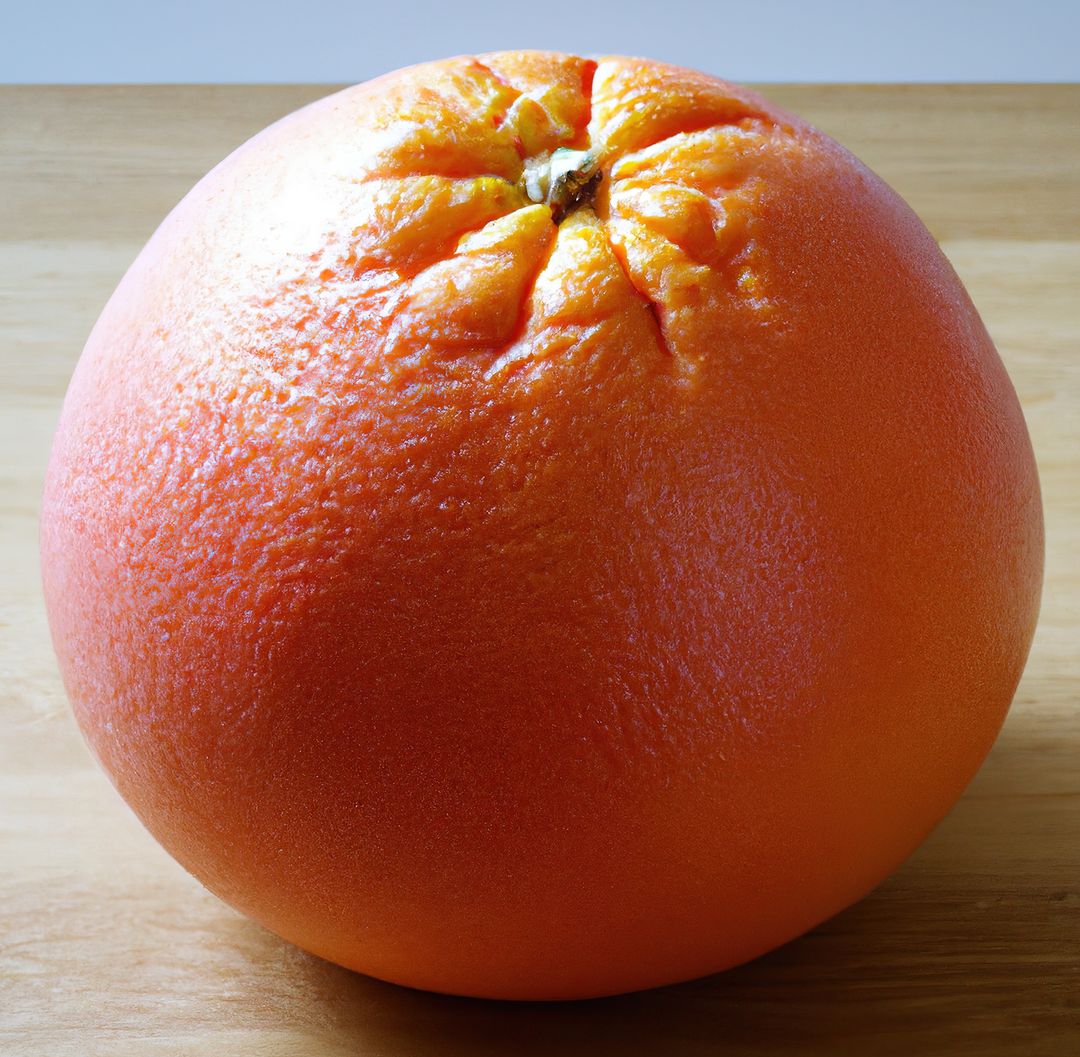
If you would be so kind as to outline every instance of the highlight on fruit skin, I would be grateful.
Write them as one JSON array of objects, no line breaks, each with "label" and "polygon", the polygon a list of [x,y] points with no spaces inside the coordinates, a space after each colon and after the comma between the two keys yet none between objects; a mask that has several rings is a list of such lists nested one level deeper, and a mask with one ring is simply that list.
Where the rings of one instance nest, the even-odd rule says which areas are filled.
[{"label": "highlight on fruit skin", "polygon": [[648,987],[722,970],[784,943],[866,894],[913,850],[956,800],[991,746],[1019,681],[1036,621],[1042,570],[1041,506],[1034,460],[1017,397],[970,299],[929,233],[892,190],[835,142],[751,92],[709,76],[646,60],[511,52],[420,65],[338,93],[277,122],[212,170],[162,223],[101,313],[70,385],[50,462],[40,531],[45,592],[58,660],[81,730],[121,794],[167,851],[223,900],[312,953],[391,981],[458,994],[521,999],[578,998]]}]

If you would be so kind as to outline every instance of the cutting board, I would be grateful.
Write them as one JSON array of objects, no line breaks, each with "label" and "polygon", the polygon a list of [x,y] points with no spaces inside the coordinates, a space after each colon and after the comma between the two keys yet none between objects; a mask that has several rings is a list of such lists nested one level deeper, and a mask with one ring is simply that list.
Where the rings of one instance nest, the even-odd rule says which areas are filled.
[{"label": "cutting board", "polygon": [[1039,459],[1047,513],[1047,577],[1042,616],[1028,668],[999,742],[962,801],[910,861],[870,897],[795,942],[745,967],[685,985],[606,1000],[546,1006],[490,1003],[417,993],[352,974],[296,950],[225,907],[174,864],[140,827],[93,763],[70,717],[50,649],[36,569],[36,513],[48,446],[65,386],[85,337],[111,289],[159,220],[202,173],[261,126],[328,91],[319,87],[0,88],[0,584],[0,1053],[39,1055],[373,1055],[633,1054],[1072,1055],[1080,1053],[1080,212],[1080,86],[785,86],[764,89],[850,147],[895,186],[921,214],[968,285],[1020,393]]}]

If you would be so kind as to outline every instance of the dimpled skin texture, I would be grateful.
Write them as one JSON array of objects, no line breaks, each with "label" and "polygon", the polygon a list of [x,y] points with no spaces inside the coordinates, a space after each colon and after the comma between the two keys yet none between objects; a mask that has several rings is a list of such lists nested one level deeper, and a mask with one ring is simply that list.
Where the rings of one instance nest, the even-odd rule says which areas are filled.
[{"label": "dimpled skin texture", "polygon": [[[777,946],[859,898],[900,863],[953,804],[991,746],[1017,684],[1033,632],[1042,580],[1042,524],[1037,475],[1018,400],[968,296],[925,228],[889,188],[834,142],[748,91],[697,73],[641,60],[508,52],[414,67],[326,98],[259,134],[206,177],[162,224],[104,309],[70,385],[48,475],[42,525],[44,581],[56,651],[83,732],[119,790],[162,844],[217,895],[313,953],[394,982],[476,996],[555,999],[622,992],[718,971]],[[593,149],[604,173],[595,198],[556,222],[518,187],[525,162],[559,146]]]}]

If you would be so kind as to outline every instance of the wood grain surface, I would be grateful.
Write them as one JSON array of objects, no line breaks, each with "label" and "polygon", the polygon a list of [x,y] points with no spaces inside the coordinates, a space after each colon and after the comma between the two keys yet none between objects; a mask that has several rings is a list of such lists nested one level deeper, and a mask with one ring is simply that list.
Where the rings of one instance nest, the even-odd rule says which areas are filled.
[{"label": "wood grain surface", "polygon": [[0,1053],[37,1055],[356,1055],[635,1054],[1072,1055],[1080,1053],[1080,424],[1080,86],[787,86],[765,90],[842,140],[907,197],[945,247],[984,315],[1022,398],[1039,458],[1047,512],[1047,577],[1041,622],[1027,671],[1000,741],[965,797],[917,854],[873,895],[801,939],[745,967],[689,984],[607,1000],[546,1006],[489,1003],[416,993],[346,972],[296,950],[217,902],[155,845],[96,769],[70,717],[49,645],[37,571],[36,513],[47,450],[67,379],[91,325],[115,283],[158,221],[204,171],[267,122],[327,92],[325,87],[0,88],[0,563]]}]

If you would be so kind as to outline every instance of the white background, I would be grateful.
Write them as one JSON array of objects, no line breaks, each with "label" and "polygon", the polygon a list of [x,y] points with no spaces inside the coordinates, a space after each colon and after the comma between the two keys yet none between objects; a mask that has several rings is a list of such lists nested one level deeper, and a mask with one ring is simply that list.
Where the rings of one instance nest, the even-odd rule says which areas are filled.
[{"label": "white background", "polygon": [[645,55],[699,68],[738,81],[1080,81],[1080,0],[890,0],[465,0],[146,0],[0,0],[0,81],[82,83],[105,82],[355,82],[402,65],[448,55],[504,48],[550,48],[589,54],[616,53]]}]

